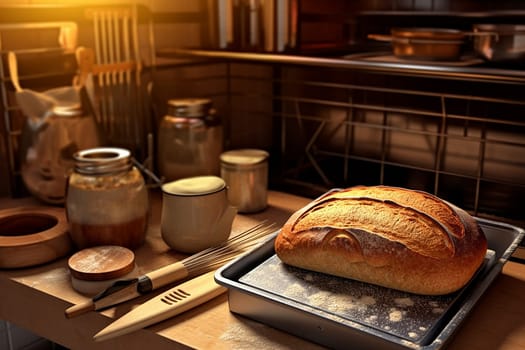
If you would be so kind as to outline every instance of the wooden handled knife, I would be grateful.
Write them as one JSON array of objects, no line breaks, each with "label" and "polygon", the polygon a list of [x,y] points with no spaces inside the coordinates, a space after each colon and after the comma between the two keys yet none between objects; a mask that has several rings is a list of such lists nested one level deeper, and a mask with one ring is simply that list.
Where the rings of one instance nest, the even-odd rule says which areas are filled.
[{"label": "wooden handled knife", "polygon": [[227,288],[219,285],[214,281],[214,275],[215,271],[211,271],[177,286],[153,298],[121,317],[99,332],[94,337],[94,341],[100,341],[107,340],[122,335],[127,334],[142,328],[158,323],[202,304],[227,291]]}]

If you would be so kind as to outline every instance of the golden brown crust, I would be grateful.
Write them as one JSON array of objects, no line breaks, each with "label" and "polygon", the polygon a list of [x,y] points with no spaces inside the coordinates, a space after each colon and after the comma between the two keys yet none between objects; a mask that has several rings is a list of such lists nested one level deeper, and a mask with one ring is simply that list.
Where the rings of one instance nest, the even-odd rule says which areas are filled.
[{"label": "golden brown crust", "polygon": [[427,193],[394,187],[381,186],[369,187],[360,186],[326,194],[292,215],[282,228],[275,242],[275,251],[283,262],[295,266],[420,294],[444,294],[452,292],[464,286],[473,275],[483,261],[487,246],[486,238],[473,218],[466,212]]}]

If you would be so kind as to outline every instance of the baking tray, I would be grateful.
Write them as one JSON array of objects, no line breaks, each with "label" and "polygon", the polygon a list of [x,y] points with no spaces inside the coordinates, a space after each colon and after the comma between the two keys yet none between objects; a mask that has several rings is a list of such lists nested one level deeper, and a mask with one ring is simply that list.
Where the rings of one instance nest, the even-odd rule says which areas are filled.
[{"label": "baking tray", "polygon": [[275,254],[274,243],[276,233],[260,247],[224,266],[216,272],[215,279],[218,283],[229,288],[229,305],[230,311],[264,323],[322,345],[337,349],[351,347],[362,349],[440,349],[447,343],[482,295],[494,280],[525,235],[523,229],[504,223],[476,217],[488,240],[488,251],[484,262],[467,286],[456,292],[445,296],[425,296],[407,293],[356,281],[305,270],[283,264]]}]

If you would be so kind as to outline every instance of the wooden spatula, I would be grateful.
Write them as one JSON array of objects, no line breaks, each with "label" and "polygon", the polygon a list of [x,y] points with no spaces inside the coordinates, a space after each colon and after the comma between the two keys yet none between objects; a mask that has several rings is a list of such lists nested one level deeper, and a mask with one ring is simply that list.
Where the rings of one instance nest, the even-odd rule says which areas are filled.
[{"label": "wooden spatula", "polygon": [[157,323],[184,312],[212,299],[225,292],[228,289],[219,285],[214,281],[214,276],[215,270],[190,280],[165,292],[153,298],[121,317],[99,332],[94,337],[94,341],[102,341],[126,334]]}]

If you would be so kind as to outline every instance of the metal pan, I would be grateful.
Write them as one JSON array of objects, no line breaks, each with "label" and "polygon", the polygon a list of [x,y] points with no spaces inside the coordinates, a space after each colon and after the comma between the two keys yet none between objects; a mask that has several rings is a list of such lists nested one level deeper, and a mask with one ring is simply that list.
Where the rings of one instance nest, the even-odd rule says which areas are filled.
[{"label": "metal pan", "polygon": [[391,28],[391,35],[369,34],[368,38],[381,41],[387,41],[391,42],[394,56],[401,58],[416,60],[441,61],[457,61],[466,49],[473,50],[475,54],[489,61],[514,61],[525,60],[525,25],[505,24],[475,24],[471,32],[452,29],[430,28]]},{"label": "metal pan", "polygon": [[466,34],[459,30],[451,29],[429,28],[391,28],[391,35],[385,35],[369,34],[368,38],[381,41],[390,41],[392,44],[393,54],[398,57],[407,59],[430,60],[440,60],[451,61],[458,60],[461,55],[465,40]]},{"label": "metal pan", "polygon": [[[454,294],[443,296],[426,296],[408,295],[385,288],[377,288],[354,281],[301,270],[284,266],[276,256],[273,247],[274,237],[259,248],[219,269],[215,276],[216,282],[229,288],[229,306],[231,311],[331,348],[348,348],[348,343],[359,349],[410,349],[433,350],[442,349],[450,340],[477,302],[501,271],[504,265],[525,235],[525,230],[508,224],[482,219],[477,219],[487,238],[492,257],[486,260],[484,265],[466,287]],[[390,320],[390,313],[396,310],[402,311],[403,319]],[[368,308],[363,310],[356,304],[357,300]],[[356,306],[348,312],[348,304]],[[366,302],[372,298],[375,302]],[[386,313],[389,317],[381,317]],[[341,297],[344,302],[338,302]]]},{"label": "metal pan", "polygon": [[512,61],[525,59],[525,25],[499,24],[477,24],[473,26],[473,46],[476,53],[487,60],[492,61]]}]

